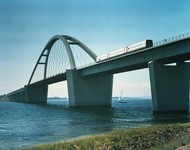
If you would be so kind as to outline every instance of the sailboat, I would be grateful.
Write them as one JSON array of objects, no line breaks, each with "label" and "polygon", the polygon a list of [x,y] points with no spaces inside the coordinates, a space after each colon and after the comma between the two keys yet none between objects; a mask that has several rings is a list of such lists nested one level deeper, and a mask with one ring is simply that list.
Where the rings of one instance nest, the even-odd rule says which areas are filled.
[{"label": "sailboat", "polygon": [[121,90],[120,95],[118,99],[118,102],[121,103],[127,103],[127,101],[126,101],[124,96],[123,95],[123,90],[122,92]]}]

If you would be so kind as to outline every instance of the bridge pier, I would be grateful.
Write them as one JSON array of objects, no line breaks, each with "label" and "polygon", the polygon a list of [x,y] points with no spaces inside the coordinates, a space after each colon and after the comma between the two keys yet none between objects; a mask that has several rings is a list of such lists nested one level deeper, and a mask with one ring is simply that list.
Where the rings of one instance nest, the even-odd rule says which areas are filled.
[{"label": "bridge pier", "polygon": [[38,86],[32,85],[34,86],[25,86],[26,93],[25,102],[30,103],[47,103],[48,86],[49,85],[36,85]]},{"label": "bridge pier", "polygon": [[175,112],[188,113],[189,111],[189,68],[187,63],[183,62],[177,63],[177,65],[175,66],[164,65],[162,62],[156,61],[151,61],[153,62],[149,62],[149,69],[151,85],[152,100],[153,108],[153,113],[171,112]]},{"label": "bridge pier", "polygon": [[112,100],[112,89],[113,79],[113,75],[109,75],[98,77],[81,77],[78,70],[73,69],[75,70],[66,70],[68,88],[69,100],[69,105],[72,106],[111,106]]}]

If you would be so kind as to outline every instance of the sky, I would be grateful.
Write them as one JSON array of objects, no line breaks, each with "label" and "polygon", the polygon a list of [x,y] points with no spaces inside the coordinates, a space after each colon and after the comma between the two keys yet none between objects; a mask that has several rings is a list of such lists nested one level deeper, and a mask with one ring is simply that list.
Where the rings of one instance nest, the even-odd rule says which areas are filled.
[{"label": "sky", "polygon": [[[100,55],[110,51],[118,49],[126,45],[146,39],[152,39],[153,41],[157,41],[184,33],[190,32],[190,0],[114,0],[31,0],[1,0],[0,3],[0,95],[6,94],[22,87],[27,84],[35,64],[43,49],[51,37],[58,34],[73,36],[81,41],[91,49],[98,55]],[[123,95],[132,97],[151,96],[149,74],[148,68],[141,70],[118,74],[114,75],[113,96],[118,96],[122,90],[123,91]],[[67,97],[67,82],[60,82],[62,83],[54,84],[49,86],[48,96],[56,96]]]}]

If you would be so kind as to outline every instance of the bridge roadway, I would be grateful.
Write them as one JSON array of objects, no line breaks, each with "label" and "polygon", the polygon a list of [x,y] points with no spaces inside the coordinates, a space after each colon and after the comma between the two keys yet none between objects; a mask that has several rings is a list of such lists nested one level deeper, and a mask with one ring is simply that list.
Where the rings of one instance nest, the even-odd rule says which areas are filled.
[{"label": "bridge roadway", "polygon": [[[145,49],[135,51],[99,62],[83,68],[71,70],[67,70],[66,73],[61,74],[30,84],[29,88],[37,89],[41,91],[36,94],[44,93],[44,95],[47,95],[47,85],[58,82],[67,80],[68,84],[69,99],[72,99],[69,106],[86,106],[89,104],[87,101],[76,103],[77,96],[78,94],[79,99],[88,98],[94,96],[94,100],[92,100],[91,104],[96,106],[95,101],[102,95],[98,92],[104,91],[103,95],[108,94],[101,99],[101,101],[97,102],[101,105],[110,105],[110,99],[112,95],[113,74],[146,68],[149,68],[150,76],[151,88],[153,103],[153,112],[178,111],[185,112],[189,112],[189,63],[185,61],[190,60],[190,38],[183,39],[168,43],[159,46],[155,46]],[[18,93],[22,91],[27,93],[26,95],[30,95],[30,92],[26,92],[27,90],[24,88],[18,90]],[[166,66],[170,63],[176,63],[176,66]],[[16,93],[16,91],[9,94],[10,97]],[[101,102],[103,98],[108,101]],[[81,95],[85,95],[85,97],[81,98]],[[77,79],[77,86],[75,83]],[[41,92],[42,87],[44,89]]]},{"label": "bridge roadway", "polygon": [[190,58],[190,38],[186,38],[188,39],[185,39],[169,43],[159,46],[151,47],[149,48],[136,51],[110,59],[85,68],[79,70],[81,76],[99,75],[112,74],[130,71],[146,68],[148,68],[148,63],[151,61],[161,61],[165,64],[170,63],[175,63],[180,61],[189,60]]}]

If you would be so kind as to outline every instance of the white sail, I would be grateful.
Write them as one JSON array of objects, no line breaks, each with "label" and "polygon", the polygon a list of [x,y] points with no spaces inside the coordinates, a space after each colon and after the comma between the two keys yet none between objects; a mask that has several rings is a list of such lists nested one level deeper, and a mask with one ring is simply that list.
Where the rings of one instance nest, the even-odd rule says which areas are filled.
[{"label": "white sail", "polygon": [[126,103],[128,101],[126,101],[124,96],[123,95],[123,90],[122,92],[121,90],[120,95],[118,99],[118,102],[122,103]]}]

